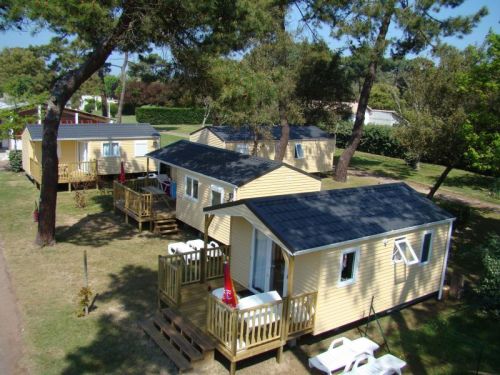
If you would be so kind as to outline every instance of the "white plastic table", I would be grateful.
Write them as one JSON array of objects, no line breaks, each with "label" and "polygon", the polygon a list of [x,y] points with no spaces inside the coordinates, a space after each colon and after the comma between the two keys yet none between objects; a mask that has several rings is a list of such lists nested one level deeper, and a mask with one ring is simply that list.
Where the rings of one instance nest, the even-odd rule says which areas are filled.
[{"label": "white plastic table", "polygon": [[[280,319],[281,316],[279,312],[275,313],[273,307],[269,306],[265,311],[259,310],[250,312],[246,312],[242,315],[249,329],[260,325],[269,324]],[[239,310],[243,310],[269,303],[283,301],[277,291],[271,291],[269,292],[261,293],[239,299],[237,307]]]},{"label": "white plastic table", "polygon": [[[207,244],[207,246],[208,251],[207,252],[207,257],[219,257],[224,255],[222,251],[220,249],[214,250],[209,250],[212,249],[217,248],[218,246],[217,247],[213,241]],[[204,241],[200,239],[194,239],[196,240],[191,240],[186,242],[187,245],[196,250],[200,250],[204,248]]]}]

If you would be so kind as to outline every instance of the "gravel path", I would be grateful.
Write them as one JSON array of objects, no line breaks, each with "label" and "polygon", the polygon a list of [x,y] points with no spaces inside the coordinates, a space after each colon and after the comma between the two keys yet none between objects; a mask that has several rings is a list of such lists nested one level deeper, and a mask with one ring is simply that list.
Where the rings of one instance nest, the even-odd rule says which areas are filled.
[{"label": "gravel path", "polygon": [[0,238],[0,332],[0,374],[27,374],[26,370],[21,366],[20,361],[23,351],[21,333],[21,321],[19,312],[17,306],[17,302],[3,253],[3,245]]}]

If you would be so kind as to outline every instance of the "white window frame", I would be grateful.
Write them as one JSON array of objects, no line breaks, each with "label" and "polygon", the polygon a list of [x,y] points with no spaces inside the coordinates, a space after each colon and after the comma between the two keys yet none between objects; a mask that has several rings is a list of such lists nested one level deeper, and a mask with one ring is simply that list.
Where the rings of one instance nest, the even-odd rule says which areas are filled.
[{"label": "white window frame", "polygon": [[[297,159],[304,159],[305,157],[304,151],[303,147],[301,143],[296,143],[294,146],[294,158]],[[300,152],[299,150],[300,148]]]},{"label": "white window frame", "polygon": [[225,192],[223,187],[216,185],[211,185],[210,204],[212,207],[213,203],[213,193],[216,192],[221,194],[221,202],[217,204],[221,204],[224,203],[224,198]]},{"label": "white window frame", "polygon": [[[409,241],[408,241],[406,237],[403,237],[395,239],[394,244],[394,248],[392,258],[393,262],[397,264],[400,263],[404,262],[408,266],[419,263],[419,258],[417,257],[415,252]],[[400,245],[400,244],[404,243],[407,247],[413,259],[412,260],[408,260],[405,255]],[[399,253],[401,257],[401,259],[395,259],[395,255]]]},{"label": "white window frame", "polygon": [[[250,155],[250,151],[248,143],[237,143],[235,149],[235,151],[245,155]],[[241,148],[245,149],[242,152]]]},{"label": "white window frame", "polygon": [[[420,254],[419,263],[422,265],[428,264],[431,258],[433,248],[434,234],[434,230],[427,230],[423,232],[422,237],[421,251]],[[431,236],[430,242],[429,244],[429,248],[427,260],[423,262],[422,261],[423,250],[425,237],[428,234],[432,235]]]},{"label": "white window frame", "polygon": [[[134,143],[134,156],[137,157],[141,157],[148,153],[148,140],[135,140]],[[137,151],[141,151],[137,149],[140,147],[144,147],[144,152],[139,152]]]},{"label": "white window frame", "polygon": [[[199,188],[200,188],[200,184],[198,179],[190,175],[185,175],[184,182],[185,183],[184,190],[184,197],[190,200],[194,201],[198,201],[198,198],[200,193]],[[197,193],[197,197],[194,197],[193,193],[194,191],[194,181],[196,181],[198,186]],[[192,180],[189,184],[191,188],[191,192],[189,195],[188,190],[188,179]]]},{"label": "white window frame", "polygon": [[[103,158],[113,158],[120,157],[121,155],[121,147],[120,142],[114,141],[109,141],[107,142],[103,142],[101,147],[102,153]],[[111,148],[109,149],[112,150],[112,146],[115,142],[118,146],[118,155],[105,155],[104,150],[104,146],[105,144],[109,144]]]},{"label": "white window frame", "polygon": [[[350,248],[342,251],[340,256],[339,269],[338,286],[346,286],[355,283],[357,279],[359,262],[360,253],[360,249],[358,248]],[[353,262],[352,278],[347,280],[343,280],[341,279],[342,275],[343,261],[344,255],[349,253],[354,253],[355,255],[354,264]]]}]

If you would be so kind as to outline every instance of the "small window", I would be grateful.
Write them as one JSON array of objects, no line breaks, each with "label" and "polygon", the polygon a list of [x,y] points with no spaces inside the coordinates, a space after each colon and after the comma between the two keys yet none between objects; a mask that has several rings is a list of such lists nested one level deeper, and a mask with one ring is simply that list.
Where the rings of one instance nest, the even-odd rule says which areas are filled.
[{"label": "small window", "polygon": [[249,149],[249,148],[248,144],[237,144],[236,147],[236,152],[238,152],[242,154],[248,155],[250,154]]},{"label": "small window", "polygon": [[295,143],[295,159],[303,159],[304,157],[304,152],[301,144],[297,143],[296,145]]},{"label": "small window", "polygon": [[423,236],[421,254],[420,259],[420,263],[427,263],[429,260],[432,247],[433,233],[432,231],[426,231]]},{"label": "small window", "polygon": [[148,151],[148,142],[149,141],[145,140],[134,141],[135,156],[137,157],[144,156]]},{"label": "small window", "polygon": [[212,185],[211,188],[211,204],[212,206],[221,204],[223,203],[224,195],[224,190],[222,187],[214,185]]},{"label": "small window", "polygon": [[199,181],[189,176],[186,176],[185,181],[185,193],[186,197],[196,200],[198,199],[198,187]]},{"label": "small window", "polygon": [[411,245],[406,238],[400,238],[395,240],[394,252],[393,253],[393,258],[392,258],[395,263],[399,263],[403,262],[407,265],[412,265],[418,263],[418,259]]},{"label": "small window", "polygon": [[119,143],[117,142],[105,142],[107,143],[103,143],[103,157],[119,157],[120,155],[120,150]]},{"label": "small window", "polygon": [[356,276],[359,253],[360,252],[356,249],[345,250],[341,255],[340,273],[340,277],[339,284],[344,285],[349,284],[354,282]]}]

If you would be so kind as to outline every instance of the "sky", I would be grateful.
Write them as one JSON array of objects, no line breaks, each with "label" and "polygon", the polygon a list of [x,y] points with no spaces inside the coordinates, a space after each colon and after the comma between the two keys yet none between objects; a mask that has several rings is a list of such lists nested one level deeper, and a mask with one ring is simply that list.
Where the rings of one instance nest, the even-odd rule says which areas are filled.
[{"label": "sky", "polygon": [[[447,43],[462,49],[471,44],[481,45],[490,29],[500,34],[500,0],[466,0],[463,5],[454,10],[446,10],[440,13],[444,17],[452,15],[467,15],[475,12],[483,6],[487,7],[489,11],[488,15],[482,19],[478,27],[474,29],[472,33],[461,38],[455,37],[451,37],[443,39]],[[30,45],[40,45],[48,43],[53,34],[45,30],[33,36],[29,31],[11,31],[0,33],[0,49],[7,47],[27,47]],[[294,30],[298,28],[302,29],[305,37],[311,38],[311,33],[305,25],[300,20],[300,14],[296,9],[292,9],[289,19],[289,29]],[[331,49],[335,49],[341,47],[340,43],[330,38],[328,29],[316,31],[317,36],[326,40]],[[117,53],[113,53],[108,60],[112,65],[112,74],[119,74],[119,67],[123,61],[123,56]],[[165,51],[157,50],[156,52],[163,56],[165,55]],[[134,55],[131,59],[134,60]]]}]

